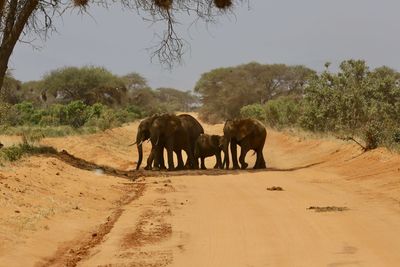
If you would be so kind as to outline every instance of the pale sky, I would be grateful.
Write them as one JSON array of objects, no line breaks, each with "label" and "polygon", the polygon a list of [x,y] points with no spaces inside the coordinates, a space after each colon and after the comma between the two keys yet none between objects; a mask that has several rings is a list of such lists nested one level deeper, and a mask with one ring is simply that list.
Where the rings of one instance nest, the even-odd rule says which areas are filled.
[{"label": "pale sky", "polygon": [[42,47],[38,51],[26,44],[20,44],[15,50],[9,65],[15,77],[23,81],[40,79],[46,72],[64,66],[96,65],[105,67],[115,74],[121,75],[131,72],[137,72],[144,76],[152,87],[172,87],[184,90],[191,90],[201,74],[214,68],[237,65],[253,61],[269,63],[301,64],[320,71],[326,61],[332,62],[334,67],[344,59],[365,59],[371,67],[385,65],[400,70],[400,0],[250,0],[250,8],[246,5],[237,8],[234,16],[222,17],[217,25],[209,25],[197,24],[189,28],[185,25],[179,27],[179,32],[190,43],[191,49],[184,57],[184,64],[169,71],[160,66],[156,59],[152,64],[147,49],[154,44],[154,32],[160,32],[161,26],[156,26],[144,21],[134,12],[123,11],[118,7],[108,10],[101,8],[89,8],[90,16],[67,12],[57,23],[58,33],[53,34],[47,41],[36,40],[35,44]]}]

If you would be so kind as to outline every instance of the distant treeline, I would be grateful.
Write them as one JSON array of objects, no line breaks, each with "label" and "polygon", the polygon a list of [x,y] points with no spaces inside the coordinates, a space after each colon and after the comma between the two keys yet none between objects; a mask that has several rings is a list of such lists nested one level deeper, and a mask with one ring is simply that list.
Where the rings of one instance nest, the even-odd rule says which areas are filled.
[{"label": "distant treeline", "polygon": [[198,99],[189,91],[183,91],[172,88],[162,88],[152,89],[147,83],[146,79],[137,73],[132,73],[122,76],[114,75],[105,68],[92,66],[86,66],[84,67],[67,67],[58,69],[50,72],[39,81],[21,82],[15,79],[9,73],[6,77],[1,93],[1,99],[5,102],[11,104],[17,104],[23,102],[27,102],[31,103],[36,107],[46,107],[55,104],[67,104],[73,101],[80,101],[87,105],[91,105],[98,103],[114,108],[124,108],[130,106],[136,106],[143,114],[148,115],[159,112],[189,111],[198,103]]},{"label": "distant treeline", "polygon": [[271,65],[263,65],[256,63],[252,63],[235,67],[217,69],[204,74],[197,83],[195,91],[200,94],[203,104],[200,111],[202,118],[214,123],[229,118],[240,117],[254,117],[263,121],[270,126],[279,128],[290,127],[296,127],[315,132],[328,132],[347,138],[362,138],[364,149],[371,149],[381,145],[390,147],[397,146],[400,141],[400,73],[387,67],[382,67],[371,70],[363,60],[349,60],[341,63],[337,73],[329,72],[329,64],[325,65],[326,69],[321,74],[301,66]]},{"label": "distant treeline", "polygon": [[0,133],[7,134],[27,134],[54,136],[78,133],[88,133],[115,127],[125,123],[157,113],[181,111],[189,111],[198,106],[199,99],[189,91],[183,91],[172,88],[161,88],[153,89],[148,86],[146,79],[136,72],[123,76],[118,76],[101,67],[87,66],[85,67],[66,67],[52,71],[38,81],[22,82],[18,81],[9,74],[6,76],[0,97]]},{"label": "distant treeline", "polygon": [[290,66],[282,64],[266,64],[252,63],[231,67],[215,69],[203,74],[197,82],[193,92],[167,88],[151,89],[141,74],[133,73],[123,76],[115,75],[103,68],[90,66],[80,68],[68,67],[55,70],[45,75],[41,81],[21,83],[8,74],[1,92],[2,106],[0,113],[0,124],[5,125],[68,125],[75,128],[90,125],[103,129],[156,113],[197,110],[203,120],[212,123],[222,122],[226,119],[240,117],[255,117],[276,128],[295,127],[315,132],[326,132],[363,140],[366,149],[374,148],[381,145],[392,146],[400,143],[400,73],[388,67],[370,69],[363,60],[349,60],[341,63],[338,72],[330,72],[328,62],[323,72],[319,73],[304,66]]}]

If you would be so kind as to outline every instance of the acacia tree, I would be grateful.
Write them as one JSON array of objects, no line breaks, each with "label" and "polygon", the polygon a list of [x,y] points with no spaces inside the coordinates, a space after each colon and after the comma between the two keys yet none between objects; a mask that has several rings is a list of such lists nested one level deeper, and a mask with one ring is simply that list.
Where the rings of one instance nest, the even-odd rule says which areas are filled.
[{"label": "acacia tree", "polygon": [[215,17],[230,9],[234,6],[234,1],[239,2],[244,0],[120,0],[110,1],[104,0],[72,0],[73,2],[58,0],[0,0],[0,88],[2,88],[4,77],[7,70],[10,57],[18,40],[29,34],[37,34],[45,36],[54,29],[53,19],[62,16],[64,9],[75,6],[80,7],[83,11],[92,2],[96,4],[100,4],[106,7],[110,4],[117,2],[121,3],[124,8],[137,11],[141,16],[145,17],[153,22],[166,22],[166,29],[161,36],[159,44],[154,50],[153,56],[157,56],[160,62],[169,66],[180,60],[184,49],[184,42],[175,31],[174,25],[177,23],[176,15],[183,13],[190,15],[195,15],[197,19],[201,19],[207,22],[213,21]]},{"label": "acacia tree", "polygon": [[211,121],[217,121],[221,119],[232,118],[237,117],[240,112],[240,108],[247,105],[256,103],[263,104],[268,101],[277,97],[287,95],[292,95],[300,98],[304,88],[310,79],[316,72],[303,66],[289,66],[282,64],[261,64],[253,62],[235,67],[220,68],[204,73],[196,84],[194,91],[200,95],[203,104],[200,113],[204,119]]}]

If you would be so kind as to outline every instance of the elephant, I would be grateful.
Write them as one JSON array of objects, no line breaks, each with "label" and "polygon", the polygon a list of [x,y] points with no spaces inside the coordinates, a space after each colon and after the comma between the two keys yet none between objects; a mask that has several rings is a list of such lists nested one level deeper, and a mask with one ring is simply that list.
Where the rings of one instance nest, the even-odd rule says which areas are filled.
[{"label": "elephant", "polygon": [[[190,151],[189,148],[185,148],[186,153],[191,153],[191,156],[188,155],[188,159],[184,167],[191,168],[198,168],[197,163],[189,159],[194,158],[194,144],[198,136],[202,133],[204,133],[204,129],[201,125],[195,118],[188,114],[182,114],[178,116],[166,114],[162,115],[154,115],[145,119],[139,124],[136,141],[134,144],[137,144],[139,157],[138,163],[136,169],[139,170],[143,157],[142,143],[150,138],[150,130],[152,127],[155,120],[161,117],[163,118],[158,121],[158,127],[161,127],[160,123],[169,119],[176,120],[176,116],[179,119],[182,129],[188,136]],[[166,169],[164,162],[163,150],[166,145],[164,138],[160,138],[158,141],[156,146],[153,145],[151,152],[147,160],[146,170],[151,170],[154,161],[154,167],[157,169]],[[177,141],[173,147],[173,151],[177,154],[179,168],[183,168],[182,163],[181,156],[182,144]],[[159,157],[157,161],[153,160],[156,154]],[[164,131],[169,128],[164,127]]]},{"label": "elephant", "polygon": [[[189,138],[190,151],[192,152],[191,159],[195,159],[194,154],[196,141],[201,134],[204,134],[204,130],[201,124],[192,116],[188,114],[182,114],[177,116],[180,119],[182,126],[187,133]],[[188,155],[186,164],[184,165],[188,168],[193,169],[197,169],[198,167],[198,163],[197,159],[192,162],[189,161],[189,155]]]},{"label": "elephant", "polygon": [[[141,121],[138,127],[136,139],[136,142],[131,145],[137,144],[137,148],[139,157],[136,169],[137,170],[139,169],[142,162],[143,156],[143,148],[142,146],[143,142],[150,139],[150,129],[152,125],[154,120],[159,117],[161,116],[157,114],[152,116],[151,116]],[[149,156],[147,161],[147,165],[144,169],[151,169],[151,166],[153,162],[154,155],[154,151],[152,150]],[[159,168],[166,168],[165,166],[163,157],[159,158]],[[162,152],[160,155],[162,156]]]},{"label": "elephant", "polygon": [[223,165],[226,165],[226,169],[229,169],[229,157],[228,148],[230,143],[232,157],[233,169],[240,169],[237,157],[237,145],[241,146],[241,153],[239,159],[241,165],[241,169],[246,169],[248,165],[245,161],[245,156],[249,150],[254,150],[257,156],[255,166],[254,164],[254,169],[261,169],[266,168],[266,165],[263,154],[263,148],[266,140],[267,132],[263,124],[255,119],[248,118],[244,119],[235,119],[226,121],[223,129],[224,135],[224,141],[223,150],[225,154]]},{"label": "elephant", "polygon": [[178,160],[178,164],[177,169],[183,169],[184,167],[181,150],[184,150],[188,156],[188,161],[192,166],[194,161],[193,156],[194,155],[191,147],[190,136],[188,130],[184,127],[186,127],[178,116],[169,114],[164,114],[156,118],[155,118],[150,128],[150,138],[152,145],[152,153],[154,153],[154,165],[159,167],[160,163],[160,158],[162,158],[162,153],[164,146],[167,150],[168,166],[168,170],[174,170],[173,154],[174,150],[177,155]]},{"label": "elephant", "polygon": [[196,141],[194,153],[195,160],[197,163],[200,157],[201,161],[201,169],[206,169],[205,162],[204,164],[204,159],[207,157],[215,156],[216,158],[216,163],[214,167],[214,169],[218,168],[222,169],[223,167],[222,161],[221,158],[221,153],[223,146],[224,142],[224,138],[223,136],[215,135],[201,134]]}]

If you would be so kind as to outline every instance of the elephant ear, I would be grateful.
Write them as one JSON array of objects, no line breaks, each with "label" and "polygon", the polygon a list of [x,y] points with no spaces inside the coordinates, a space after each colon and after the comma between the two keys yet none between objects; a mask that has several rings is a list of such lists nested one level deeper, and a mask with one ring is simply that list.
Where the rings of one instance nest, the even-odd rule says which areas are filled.
[{"label": "elephant ear", "polygon": [[178,123],[178,121],[171,119],[168,126],[169,126],[167,130],[168,134],[173,134],[179,129],[180,123]]},{"label": "elephant ear", "polygon": [[238,126],[235,138],[239,141],[243,139],[247,136],[249,135],[256,130],[256,126],[252,123],[248,123],[239,125]]},{"label": "elephant ear", "polygon": [[233,120],[227,120],[224,125],[223,132],[226,137],[231,138],[229,137],[234,136],[235,131],[235,127],[234,122]]}]

